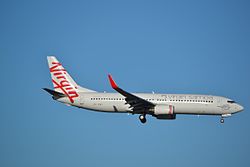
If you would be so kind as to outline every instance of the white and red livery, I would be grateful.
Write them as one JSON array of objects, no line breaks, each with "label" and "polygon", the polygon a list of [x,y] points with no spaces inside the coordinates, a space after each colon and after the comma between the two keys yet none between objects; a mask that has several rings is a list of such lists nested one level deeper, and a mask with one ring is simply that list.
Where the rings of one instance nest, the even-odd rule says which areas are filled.
[{"label": "white and red livery", "polygon": [[53,90],[44,88],[47,92],[51,94],[54,100],[73,106],[86,109],[104,112],[119,113],[124,113],[139,114],[139,118],[142,123],[146,123],[146,115],[150,115],[159,119],[176,119],[177,114],[209,115],[217,115],[221,116],[221,123],[224,123],[224,117],[228,117],[235,113],[242,111],[244,108],[231,99],[225,97],[208,95],[186,94],[167,94],[145,93],[130,93],[120,88],[115,82],[109,74],[108,77],[112,88],[118,93],[102,93],[79,86],[71,77],[62,65],[54,56],[48,56],[47,58],[54,88]]}]

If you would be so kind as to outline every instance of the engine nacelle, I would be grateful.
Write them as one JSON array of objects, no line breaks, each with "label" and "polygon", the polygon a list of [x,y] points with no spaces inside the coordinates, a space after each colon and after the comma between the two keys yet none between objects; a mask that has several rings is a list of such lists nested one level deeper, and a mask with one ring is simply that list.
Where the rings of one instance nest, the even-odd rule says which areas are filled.
[{"label": "engine nacelle", "polygon": [[154,114],[157,119],[176,119],[176,114],[174,112],[174,106],[170,105],[156,105],[154,109]]}]

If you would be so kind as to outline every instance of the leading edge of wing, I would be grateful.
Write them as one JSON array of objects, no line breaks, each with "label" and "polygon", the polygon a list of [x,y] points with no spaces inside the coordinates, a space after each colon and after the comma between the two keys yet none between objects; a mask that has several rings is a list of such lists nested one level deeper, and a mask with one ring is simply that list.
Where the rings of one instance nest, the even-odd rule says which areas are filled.
[{"label": "leading edge of wing", "polygon": [[155,106],[154,104],[137,96],[130,93],[126,91],[125,91],[119,87],[113,79],[111,75],[109,73],[108,77],[110,82],[111,87],[115,90],[121,94],[125,97],[126,97],[125,99],[128,104],[135,109],[139,107],[142,108],[147,108]]}]

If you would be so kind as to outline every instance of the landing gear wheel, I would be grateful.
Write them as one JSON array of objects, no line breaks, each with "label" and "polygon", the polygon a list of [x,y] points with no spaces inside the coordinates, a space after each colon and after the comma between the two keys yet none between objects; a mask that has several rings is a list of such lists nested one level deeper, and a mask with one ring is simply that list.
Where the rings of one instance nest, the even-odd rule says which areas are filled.
[{"label": "landing gear wheel", "polygon": [[224,119],[222,118],[221,117],[220,123],[224,124],[222,123],[224,123]]},{"label": "landing gear wheel", "polygon": [[140,115],[139,118],[142,124],[143,122],[143,124],[146,123],[147,119],[146,121],[146,116],[144,115]]}]

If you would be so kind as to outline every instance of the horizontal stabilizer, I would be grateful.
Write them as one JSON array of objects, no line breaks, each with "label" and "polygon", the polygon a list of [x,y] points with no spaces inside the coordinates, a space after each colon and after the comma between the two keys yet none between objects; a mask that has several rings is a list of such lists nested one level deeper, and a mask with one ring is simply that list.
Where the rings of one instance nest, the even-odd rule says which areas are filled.
[{"label": "horizontal stabilizer", "polygon": [[66,95],[62,93],[46,88],[44,88],[42,89],[46,91],[54,97],[52,98],[56,98],[57,99],[62,97],[66,97]]}]

